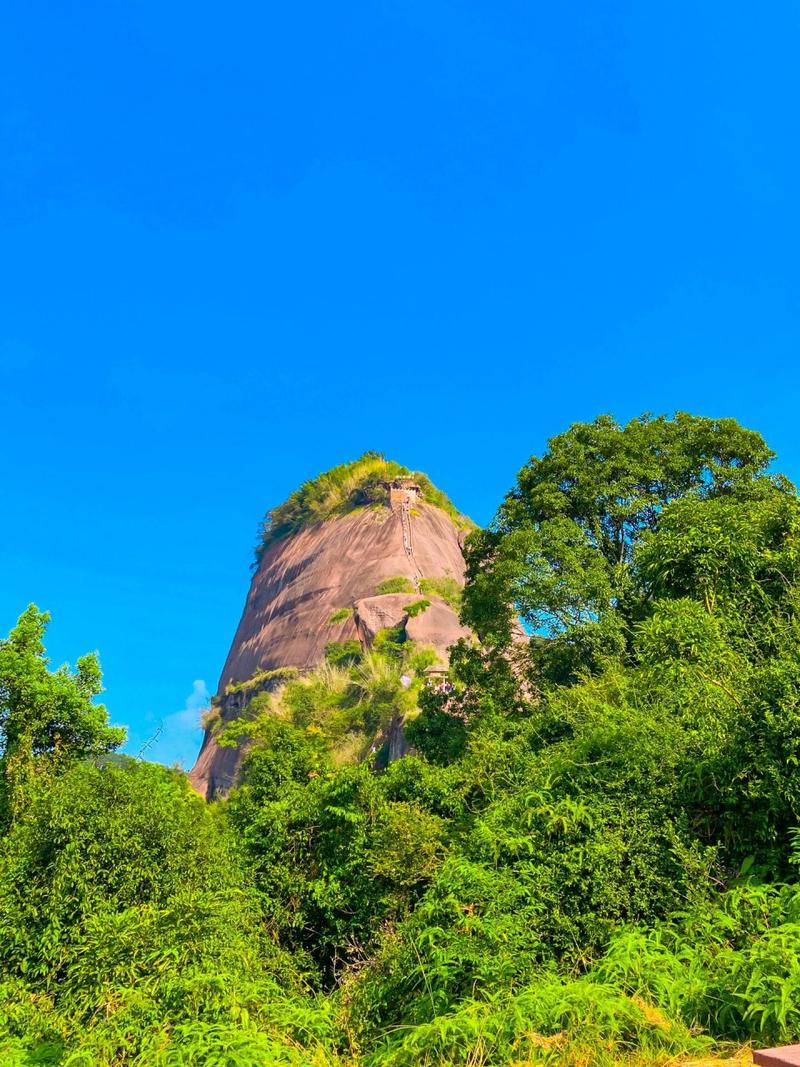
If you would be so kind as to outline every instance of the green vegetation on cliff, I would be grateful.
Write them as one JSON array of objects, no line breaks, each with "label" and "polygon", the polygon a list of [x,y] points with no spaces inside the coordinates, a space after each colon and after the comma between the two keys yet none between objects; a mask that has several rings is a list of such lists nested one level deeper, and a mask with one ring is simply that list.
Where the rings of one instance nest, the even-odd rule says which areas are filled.
[{"label": "green vegetation on cliff", "polygon": [[422,613],[430,606],[430,601],[424,598],[420,598],[405,605],[403,609],[410,618],[413,618]]},{"label": "green vegetation on cliff", "polygon": [[375,452],[366,452],[358,459],[335,467],[302,484],[285,502],[269,511],[264,520],[256,553],[258,559],[271,544],[310,525],[371,505],[388,503],[388,490],[386,484],[403,477],[412,479],[420,488],[423,501],[446,512],[459,528],[471,528],[472,523],[458,511],[446,495],[435,487],[425,473],[413,471]]},{"label": "green vegetation on cliff", "polygon": [[[0,848],[0,1062],[25,1067],[311,1064],[346,1067],[664,1066],[800,1038],[800,530],[800,503],[789,481],[766,473],[771,454],[760,437],[735,423],[683,416],[618,424],[608,417],[572,427],[524,467],[489,529],[470,534],[462,617],[484,637],[480,648],[462,643],[452,652],[452,685],[425,685],[421,650],[387,630],[368,655],[341,658],[255,698],[235,735],[250,738],[240,783],[227,800],[205,805],[175,772],[108,755],[119,740],[94,700],[100,676],[89,661],[77,674],[48,672],[41,641],[43,618],[31,610],[0,650],[0,769],[3,773]],[[413,753],[384,766],[375,743],[405,715]],[[519,616],[537,635],[520,644],[513,623]]]},{"label": "green vegetation on cliff", "polygon": [[412,580],[406,576],[399,575],[395,576],[391,576],[381,581],[377,586],[375,590],[375,595],[383,595],[399,593],[414,593],[415,589]]},{"label": "green vegetation on cliff", "polygon": [[463,588],[457,580],[451,577],[444,576],[440,577],[433,577],[421,578],[419,582],[420,591],[425,594],[435,596],[447,603],[455,612],[460,612],[462,604]]}]

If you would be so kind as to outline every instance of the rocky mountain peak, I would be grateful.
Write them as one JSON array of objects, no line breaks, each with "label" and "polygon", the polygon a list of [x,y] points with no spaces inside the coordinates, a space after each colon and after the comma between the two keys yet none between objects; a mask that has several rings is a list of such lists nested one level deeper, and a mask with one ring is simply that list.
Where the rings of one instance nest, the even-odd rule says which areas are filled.
[{"label": "rocky mountain peak", "polygon": [[[458,602],[464,579],[463,539],[471,524],[426,477],[369,452],[352,463],[341,465],[304,484],[265,518],[249,593],[223,669],[215,701],[219,724],[241,716],[255,693],[280,684],[281,670],[310,671],[324,660],[327,645],[354,640],[367,649],[381,630],[402,626],[408,639],[434,648],[439,666],[447,666],[447,648],[467,632],[458,621]],[[242,754],[236,749],[218,746],[208,729],[190,780],[206,796],[228,790],[235,778]],[[403,744],[395,740],[395,755]]]}]

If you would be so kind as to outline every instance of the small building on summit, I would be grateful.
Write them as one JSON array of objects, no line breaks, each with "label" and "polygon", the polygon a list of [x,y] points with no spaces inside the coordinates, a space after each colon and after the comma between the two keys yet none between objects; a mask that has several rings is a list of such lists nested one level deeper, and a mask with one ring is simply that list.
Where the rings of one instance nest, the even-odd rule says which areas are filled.
[{"label": "small building on summit", "polygon": [[385,487],[389,490],[389,502],[390,506],[393,510],[404,505],[411,505],[417,502],[421,496],[421,488],[412,478],[403,477],[395,479],[391,482],[383,483]]}]

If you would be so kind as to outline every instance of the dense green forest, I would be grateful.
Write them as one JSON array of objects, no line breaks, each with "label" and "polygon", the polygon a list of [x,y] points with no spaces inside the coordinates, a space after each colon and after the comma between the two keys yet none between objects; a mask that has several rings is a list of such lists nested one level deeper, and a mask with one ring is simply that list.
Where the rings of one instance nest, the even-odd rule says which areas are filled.
[{"label": "dense green forest", "polygon": [[[772,454],[760,436],[734,422],[681,415],[617,424],[610,416],[573,426],[523,467],[489,528],[469,534],[461,617],[482,639],[453,650],[451,688],[424,685],[425,651],[386,631],[368,654],[330,646],[328,664],[251,702],[242,782],[229,798],[209,804],[194,795],[181,772],[116,755],[123,738],[97,700],[102,678],[93,656],[53,672],[43,649],[47,616],[31,606],[0,648],[0,1062],[4,1065],[259,1066],[266,1064],[378,1067],[532,1064],[677,1064],[800,1036],[800,507],[794,485],[771,471]],[[364,743],[401,711],[414,754],[379,768]],[[270,537],[295,528],[312,505],[299,499],[293,513],[275,517]],[[339,489],[322,506],[338,507]]]}]

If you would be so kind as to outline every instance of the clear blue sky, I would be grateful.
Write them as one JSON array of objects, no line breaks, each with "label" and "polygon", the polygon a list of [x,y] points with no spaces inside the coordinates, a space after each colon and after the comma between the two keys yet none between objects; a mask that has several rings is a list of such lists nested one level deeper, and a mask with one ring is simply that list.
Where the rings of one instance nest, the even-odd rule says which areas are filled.
[{"label": "clear blue sky", "polygon": [[427,472],[476,520],[486,522],[523,461],[570,422],[608,411],[624,419],[645,410],[734,416],[765,433],[787,474],[800,480],[797,431],[800,337],[797,104],[800,16],[795,5],[567,3],[425,0],[290,4],[32,0],[5,7],[0,22],[0,414],[4,439],[0,526],[0,631],[5,632],[31,599],[54,614],[48,643],[55,663],[100,649],[113,719],[129,724],[134,752],[163,719],[166,731],[151,756],[193,762],[196,708],[215,685],[244,601],[257,522],[307,476],[372,447]]}]

